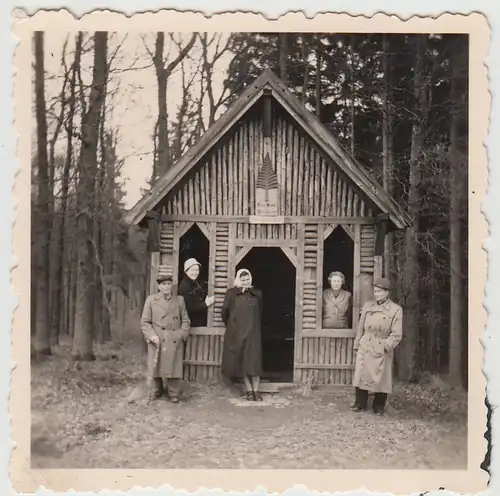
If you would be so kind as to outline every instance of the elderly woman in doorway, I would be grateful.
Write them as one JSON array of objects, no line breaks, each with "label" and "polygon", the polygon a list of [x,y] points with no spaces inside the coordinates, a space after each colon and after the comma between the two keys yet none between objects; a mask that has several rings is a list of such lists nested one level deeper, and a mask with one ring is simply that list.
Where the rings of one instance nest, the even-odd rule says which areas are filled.
[{"label": "elderly woman in doorway", "polygon": [[227,291],[222,308],[222,318],[226,326],[223,349],[222,364],[222,373],[227,382],[231,382],[236,378],[243,377],[246,398],[250,401],[262,401],[262,397],[259,392],[262,363],[261,319],[262,315],[262,295],[261,291],[252,286],[252,275],[247,269],[242,269],[237,272],[233,287]]},{"label": "elderly woman in doorway", "polygon": [[356,361],[353,384],[355,388],[355,402],[350,410],[357,411],[363,411],[367,409],[368,392],[374,393],[373,408],[374,413],[380,415],[384,413],[387,397],[392,391],[392,375],[393,351],[402,339],[402,325],[403,309],[389,298],[390,282],[384,278],[380,278],[374,282],[374,301],[368,301],[362,309],[354,345],[356,353]]},{"label": "elderly woman in doorway", "polygon": [[191,323],[191,327],[203,327],[207,325],[207,310],[214,302],[214,296],[207,296],[206,292],[199,281],[199,277],[201,264],[194,258],[190,258],[184,262],[184,275],[178,286],[177,293],[184,298],[187,310]]},{"label": "elderly woman in doorway", "polygon": [[342,288],[345,286],[345,275],[341,272],[336,271],[329,274],[328,279],[330,287],[323,292],[323,321],[322,328],[343,329],[348,329],[351,315],[351,293]]}]

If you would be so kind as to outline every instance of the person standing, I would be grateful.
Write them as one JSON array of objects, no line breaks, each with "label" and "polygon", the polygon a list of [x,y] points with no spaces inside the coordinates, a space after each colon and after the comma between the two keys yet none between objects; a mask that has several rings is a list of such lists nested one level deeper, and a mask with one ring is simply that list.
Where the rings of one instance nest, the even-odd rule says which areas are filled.
[{"label": "person standing", "polygon": [[353,384],[355,388],[355,402],[351,409],[353,411],[363,411],[367,409],[368,392],[374,393],[373,412],[380,415],[384,413],[387,397],[392,391],[392,375],[393,353],[402,338],[402,327],[403,309],[389,298],[390,282],[384,278],[378,278],[374,284],[374,301],[368,301],[362,309],[356,337],[354,343],[354,349],[356,353],[356,361]]},{"label": "person standing", "polygon": [[191,327],[203,327],[207,326],[207,310],[214,302],[214,296],[207,296],[204,286],[204,280],[200,284],[199,277],[201,264],[194,258],[190,258],[184,262],[184,275],[178,287],[177,293],[183,297],[185,301],[186,307],[191,323]]},{"label": "person standing", "polygon": [[188,336],[190,327],[190,320],[186,308],[185,302],[182,296],[172,294],[172,276],[158,276],[157,281],[159,292],[147,297],[141,319],[141,326],[144,337],[148,345],[148,383],[150,387],[150,395],[154,398],[160,397],[164,391],[164,383],[167,388],[167,393],[171,401],[175,403],[179,403],[180,383],[183,376],[183,349],[184,343]]},{"label": "person standing", "polygon": [[261,330],[262,308],[262,292],[253,286],[251,273],[246,269],[241,269],[237,272],[233,288],[229,289],[226,293],[221,312],[226,328],[224,340],[221,369],[224,380],[231,382],[237,378],[243,378],[246,398],[250,401],[262,401],[262,397],[259,391],[260,385],[260,377],[262,373],[262,343]]},{"label": "person standing", "polygon": [[323,328],[341,329],[345,329],[349,328],[351,309],[351,302],[352,300],[351,293],[342,288],[345,286],[345,275],[341,272],[331,272],[328,277],[330,288],[323,290]]}]

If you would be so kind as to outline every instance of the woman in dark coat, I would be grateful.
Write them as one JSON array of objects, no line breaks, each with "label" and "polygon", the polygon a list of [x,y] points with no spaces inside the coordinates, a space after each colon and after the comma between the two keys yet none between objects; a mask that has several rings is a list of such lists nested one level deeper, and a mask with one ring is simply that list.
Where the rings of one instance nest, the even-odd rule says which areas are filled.
[{"label": "woman in dark coat", "polygon": [[205,327],[207,324],[207,308],[214,303],[214,297],[208,297],[205,292],[198,279],[201,265],[195,258],[189,258],[184,265],[184,276],[178,287],[177,293],[184,298],[187,310],[191,323],[191,327]]},{"label": "woman in dark coat", "polygon": [[243,378],[246,397],[248,401],[263,401],[259,392],[260,382],[260,377],[262,373],[262,352],[261,329],[262,307],[262,292],[252,286],[252,274],[246,269],[242,269],[237,272],[233,287],[227,291],[222,309],[222,318],[226,326],[223,349],[222,364],[222,375],[229,382],[239,377]]}]

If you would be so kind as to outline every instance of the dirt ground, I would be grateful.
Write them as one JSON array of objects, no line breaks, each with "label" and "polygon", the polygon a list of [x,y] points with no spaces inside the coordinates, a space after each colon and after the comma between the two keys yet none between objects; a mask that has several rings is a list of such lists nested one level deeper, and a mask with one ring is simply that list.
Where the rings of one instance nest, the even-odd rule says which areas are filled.
[{"label": "dirt ground", "polygon": [[245,402],[235,393],[216,385],[184,384],[183,403],[174,404],[162,399],[149,404],[145,402],[144,355],[141,343],[111,344],[98,349],[96,362],[75,364],[69,359],[70,348],[63,345],[45,362],[32,364],[32,468],[132,468],[361,469],[397,468],[404,469],[461,469],[466,467],[467,437],[466,393],[448,388],[437,379],[430,380],[427,385],[396,386],[385,416],[377,417],[370,413],[353,413],[348,410],[353,397],[350,390],[337,391],[317,389],[307,394],[303,389],[265,396],[264,403]]}]

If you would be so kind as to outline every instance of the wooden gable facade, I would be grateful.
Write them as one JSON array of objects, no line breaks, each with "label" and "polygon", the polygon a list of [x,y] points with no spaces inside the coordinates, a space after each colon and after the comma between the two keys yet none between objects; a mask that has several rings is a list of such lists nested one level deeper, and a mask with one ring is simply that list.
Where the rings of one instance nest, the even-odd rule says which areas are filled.
[{"label": "wooden gable facade", "polygon": [[[267,362],[277,362],[271,355],[288,346],[290,357],[282,366],[290,369],[290,380],[342,385],[351,384],[353,369],[353,340],[361,306],[372,294],[373,280],[382,265],[374,244],[382,245],[386,230],[405,228],[410,225],[409,218],[340,146],[334,138],[272,72],[264,72],[165,176],[161,178],[127,215],[129,223],[149,226],[151,238],[151,291],[158,271],[172,270],[175,284],[182,275],[182,263],[190,256],[196,256],[203,265],[202,273],[208,284],[208,293],[215,295],[215,304],[209,309],[207,327],[193,328],[186,349],[185,372],[187,380],[213,379],[218,376],[221,359],[224,328],[220,312],[225,292],[231,287],[236,270],[243,265],[254,273],[254,283],[264,292],[264,304],[271,307],[266,316],[269,328],[287,328],[271,330],[279,344],[269,345]],[[342,270],[353,296],[351,325],[346,329],[322,329],[322,296],[327,274],[330,270]],[[273,340],[263,336],[264,349]],[[260,280],[247,264],[251,264],[260,275]],[[286,294],[274,307],[272,301]]]}]

